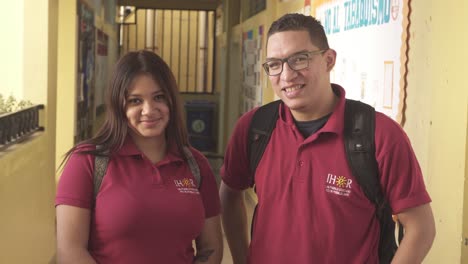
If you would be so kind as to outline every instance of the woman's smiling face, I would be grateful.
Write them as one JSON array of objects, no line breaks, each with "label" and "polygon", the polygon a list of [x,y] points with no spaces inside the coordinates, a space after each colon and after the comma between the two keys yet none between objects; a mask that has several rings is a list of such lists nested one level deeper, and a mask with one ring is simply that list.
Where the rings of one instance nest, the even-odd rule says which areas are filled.
[{"label": "woman's smiling face", "polygon": [[167,102],[165,93],[150,75],[145,74],[141,74],[134,79],[128,91],[125,102],[125,110],[129,128],[130,128],[130,134],[135,142],[144,142],[148,140],[165,140],[165,131],[168,125],[170,117],[170,110]]}]

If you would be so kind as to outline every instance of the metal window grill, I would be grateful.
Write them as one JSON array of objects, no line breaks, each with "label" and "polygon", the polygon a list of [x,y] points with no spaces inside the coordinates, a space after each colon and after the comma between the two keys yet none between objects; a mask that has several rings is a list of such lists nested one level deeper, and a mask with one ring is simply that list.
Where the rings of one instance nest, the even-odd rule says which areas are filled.
[{"label": "metal window grill", "polygon": [[135,16],[132,23],[122,23],[120,26],[120,43],[121,53],[123,54],[129,51],[144,49],[151,50],[161,56],[171,68],[178,83],[179,89],[182,93],[213,93],[215,30],[215,11],[181,10],[146,9],[136,9],[133,14]]}]

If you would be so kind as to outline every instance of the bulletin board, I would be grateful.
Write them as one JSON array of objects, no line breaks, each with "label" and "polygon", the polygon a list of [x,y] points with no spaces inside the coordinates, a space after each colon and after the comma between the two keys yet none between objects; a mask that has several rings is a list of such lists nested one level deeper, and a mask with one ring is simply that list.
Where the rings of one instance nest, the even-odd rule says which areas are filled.
[{"label": "bulletin board", "polygon": [[77,61],[78,65],[77,69],[77,93],[76,116],[75,139],[75,144],[90,137],[92,132],[92,127],[94,116],[94,89],[95,85],[94,81],[95,75],[95,39],[94,12],[84,1],[77,1],[77,34],[78,44]]},{"label": "bulletin board", "polygon": [[78,86],[79,92],[79,100],[84,102],[87,107],[89,104],[90,89],[92,89],[94,76],[95,54],[95,38],[94,15],[93,11],[87,4],[82,1],[78,1],[78,35],[79,44],[78,51],[78,61],[79,65],[78,69],[78,73],[81,78],[80,85]]},{"label": "bulletin board", "polygon": [[104,96],[108,80],[109,65],[108,64],[109,42],[109,38],[107,34],[100,30],[96,29],[96,53],[95,76],[95,85],[94,104],[96,109],[95,114],[97,116],[101,114],[104,110]]},{"label": "bulletin board", "polygon": [[243,100],[242,111],[246,112],[258,106],[262,105],[262,89],[261,84],[262,72],[261,59],[263,35],[263,26],[258,26],[260,27],[244,32],[243,31],[242,48],[242,80]]},{"label": "bulletin board", "polygon": [[336,64],[331,74],[331,81],[341,85],[345,88],[347,97],[365,102],[373,106],[379,111],[384,113],[400,123],[404,124],[404,101],[406,94],[406,84],[408,40],[409,36],[408,31],[410,7],[409,0],[381,0],[377,1],[365,0],[319,0],[315,1],[305,0],[305,10],[310,10],[311,14],[321,21],[328,37],[330,47],[338,52]]}]

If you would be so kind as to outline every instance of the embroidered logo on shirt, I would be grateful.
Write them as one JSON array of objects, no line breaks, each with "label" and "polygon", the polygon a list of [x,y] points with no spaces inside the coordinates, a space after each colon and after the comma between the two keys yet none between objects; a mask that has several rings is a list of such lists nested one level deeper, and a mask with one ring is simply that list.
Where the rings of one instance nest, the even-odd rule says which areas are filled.
[{"label": "embroidered logo on shirt", "polygon": [[343,176],[339,176],[329,173],[327,176],[325,190],[326,192],[331,193],[338,195],[345,196],[349,196],[351,192],[351,188],[352,180],[347,178]]},{"label": "embroidered logo on shirt", "polygon": [[182,193],[199,194],[199,192],[193,180],[194,179],[185,178],[184,179],[178,180],[174,180],[175,185],[178,190]]}]

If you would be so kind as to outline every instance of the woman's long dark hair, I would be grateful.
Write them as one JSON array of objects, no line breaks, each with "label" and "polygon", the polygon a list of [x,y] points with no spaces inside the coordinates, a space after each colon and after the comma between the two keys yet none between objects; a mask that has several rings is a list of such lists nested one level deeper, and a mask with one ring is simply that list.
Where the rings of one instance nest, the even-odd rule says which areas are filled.
[{"label": "woman's long dark hair", "polygon": [[[164,92],[166,96],[168,105],[170,112],[170,119],[165,132],[166,139],[169,146],[175,146],[181,155],[185,158],[183,150],[184,145],[189,147],[188,136],[183,113],[181,100],[175,78],[168,65],[164,62],[162,58],[150,51],[140,50],[141,51],[129,52],[119,59],[114,69],[106,94],[106,118],[103,124],[95,136],[76,145],[67,152],[62,163],[67,160],[72,153],[78,153],[98,155],[110,155],[120,149],[123,145],[128,132],[128,123],[125,112],[125,100],[129,89],[134,79],[143,74],[151,76]],[[97,149],[80,149],[80,146],[88,144],[99,146],[101,147]]]}]

